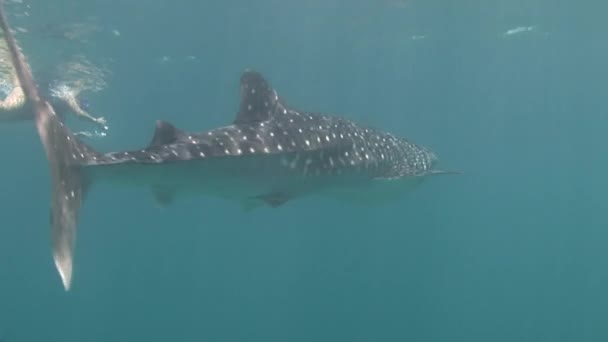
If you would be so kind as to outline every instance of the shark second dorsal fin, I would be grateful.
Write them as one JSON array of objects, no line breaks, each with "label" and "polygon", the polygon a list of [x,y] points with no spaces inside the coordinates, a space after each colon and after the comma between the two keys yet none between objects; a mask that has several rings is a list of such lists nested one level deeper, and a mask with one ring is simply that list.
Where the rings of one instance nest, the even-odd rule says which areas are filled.
[{"label": "shark second dorsal fin", "polygon": [[156,123],[156,127],[153,138],[149,145],[150,146],[154,146],[170,144],[174,143],[179,140],[183,133],[178,129],[171,124],[165,121],[159,120]]},{"label": "shark second dorsal fin", "polygon": [[270,85],[260,73],[251,70],[247,70],[241,75],[240,86],[241,97],[239,111],[234,122],[236,124],[248,124],[260,122],[268,120],[276,112],[279,101],[277,93]]}]

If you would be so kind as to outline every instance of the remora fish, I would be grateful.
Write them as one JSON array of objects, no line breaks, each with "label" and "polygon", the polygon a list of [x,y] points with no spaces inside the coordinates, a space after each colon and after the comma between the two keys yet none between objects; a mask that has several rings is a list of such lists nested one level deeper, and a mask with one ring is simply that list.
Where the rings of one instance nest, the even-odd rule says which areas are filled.
[{"label": "remora fish", "polygon": [[435,169],[437,158],[431,151],[406,140],[371,128],[365,128],[343,118],[302,112],[287,106],[261,74],[253,71],[244,71],[240,81],[240,107],[233,124],[201,133],[191,133],[176,128],[168,122],[158,121],[152,141],[146,148],[132,151],[101,153],[80,141],[65,127],[48,102],[40,97],[24,57],[18,50],[2,12],[2,24],[22,85],[35,111],[36,125],[47,154],[52,177],[52,203],[51,218],[54,261],[67,291],[70,287],[73,269],[73,255],[78,213],[88,188],[93,182],[106,181],[152,188],[160,203],[168,204],[177,193],[212,195],[249,203],[252,207],[260,203],[276,207],[301,196],[317,194],[352,200],[375,201],[394,198],[405,193],[405,188],[418,183],[427,176],[449,173]]}]

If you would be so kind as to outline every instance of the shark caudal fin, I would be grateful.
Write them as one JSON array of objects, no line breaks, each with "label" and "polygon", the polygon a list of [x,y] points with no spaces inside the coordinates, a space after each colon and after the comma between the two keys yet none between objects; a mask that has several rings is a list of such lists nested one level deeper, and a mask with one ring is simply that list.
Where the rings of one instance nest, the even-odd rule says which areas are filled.
[{"label": "shark caudal fin", "polygon": [[50,104],[45,99],[41,98],[29,67],[24,56],[21,52],[9,27],[3,7],[3,1],[0,0],[0,23],[13,65],[24,91],[29,108],[34,111],[36,127],[47,156],[51,174],[52,188],[51,223],[52,229],[52,244],[54,261],[66,291],[70,289],[72,280],[74,247],[76,236],[78,213],[85,195],[87,182],[82,174],[80,165],[85,161],[96,158],[99,154],[77,139],[73,135],[63,124]]},{"label": "shark caudal fin", "polygon": [[48,102],[44,101],[43,106],[36,114],[36,121],[37,129],[46,153],[51,174],[52,189],[51,206],[52,249],[55,265],[61,277],[65,290],[69,290],[71,285],[73,269],[73,257],[76,238],[78,214],[86,194],[87,187],[89,183],[82,172],[81,163],[96,157],[97,153],[72,135],[59,119]]}]

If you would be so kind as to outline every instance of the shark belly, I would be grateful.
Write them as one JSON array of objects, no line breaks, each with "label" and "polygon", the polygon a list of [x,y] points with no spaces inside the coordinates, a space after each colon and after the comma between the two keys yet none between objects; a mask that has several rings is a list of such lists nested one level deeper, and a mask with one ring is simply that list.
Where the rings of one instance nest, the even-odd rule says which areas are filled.
[{"label": "shark belly", "polygon": [[355,168],[348,165],[340,165],[330,169],[321,169],[313,162],[324,152],[318,151],[309,152],[216,157],[184,162],[179,161],[164,163],[123,163],[84,168],[88,176],[96,182],[107,182],[122,186],[127,185],[148,188],[153,190],[180,196],[208,196],[240,201],[248,199],[279,194],[292,199],[314,193],[325,194],[331,197],[343,195],[348,196],[349,191],[363,190],[373,184],[372,177],[361,168]]}]

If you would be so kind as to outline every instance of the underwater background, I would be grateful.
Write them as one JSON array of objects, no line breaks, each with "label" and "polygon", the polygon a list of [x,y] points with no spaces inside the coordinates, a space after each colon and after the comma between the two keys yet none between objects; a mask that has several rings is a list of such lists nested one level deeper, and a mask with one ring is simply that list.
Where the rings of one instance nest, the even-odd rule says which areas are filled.
[{"label": "underwater background", "polygon": [[[0,125],[3,153],[0,172],[0,342],[43,341],[608,341],[608,223],[606,194],[608,114],[606,104],[608,3],[596,1],[524,0],[497,1],[359,0],[211,0],[151,1],[5,0],[9,20],[36,76],[78,54],[106,70],[105,87],[87,94],[91,112],[108,119],[108,135],[88,142],[101,151],[143,148],[151,139],[155,120],[161,119],[195,132],[231,123],[238,109],[239,75],[247,67],[262,72],[289,105],[305,110],[337,114],[405,137],[433,149],[440,156],[442,168],[461,171],[462,175],[429,179],[402,200],[379,206],[357,207],[320,198],[303,198],[276,209],[262,208],[246,214],[236,203],[209,198],[180,199],[161,211],[148,190],[138,188],[94,185],[81,212],[72,291],[65,293],[51,259],[49,218],[50,182],[46,158],[32,122]],[[88,124],[69,119],[70,127],[89,128]]]}]

